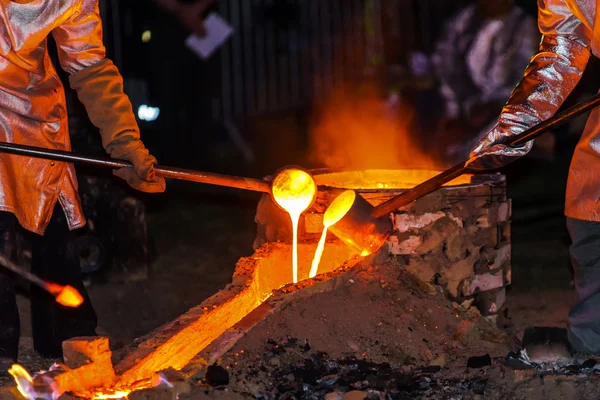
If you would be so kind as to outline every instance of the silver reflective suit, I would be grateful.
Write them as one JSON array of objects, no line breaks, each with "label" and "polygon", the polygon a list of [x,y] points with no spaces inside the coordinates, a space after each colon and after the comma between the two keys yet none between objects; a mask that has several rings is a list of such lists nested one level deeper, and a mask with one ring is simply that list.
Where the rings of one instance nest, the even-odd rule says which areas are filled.
[{"label": "silver reflective suit", "polygon": [[[499,167],[531,150],[532,142],[515,149],[497,143],[504,137],[519,133],[552,116],[579,82],[591,54],[600,57],[600,0],[539,0],[539,28],[543,36],[539,52],[534,56],[521,81],[512,93],[495,126],[479,143],[472,152],[472,156],[478,156],[470,166],[479,169]],[[575,276],[575,286],[579,299],[569,313],[569,341],[574,350],[586,353],[600,353],[600,223],[600,138],[600,110],[596,109],[591,114],[573,156],[568,178],[565,211],[569,231],[573,243],[570,250]]]},{"label": "silver reflective suit", "polygon": [[[507,163],[516,156],[522,156],[530,150],[532,143],[515,150],[502,146],[492,146],[502,137],[519,133],[551,117],[559,108],[580,80],[591,53],[600,57],[600,12],[596,13],[596,8],[600,6],[595,0],[540,0],[538,25],[543,36],[539,51],[532,59],[522,80],[512,93],[500,116],[498,123],[480,142],[474,150],[472,154],[483,154],[488,153],[490,157],[482,157],[480,161],[475,163],[477,168],[497,167]],[[583,134],[575,152],[570,169],[567,188],[565,213],[568,217],[581,220],[600,222],[600,110],[596,109],[590,116]]]}]

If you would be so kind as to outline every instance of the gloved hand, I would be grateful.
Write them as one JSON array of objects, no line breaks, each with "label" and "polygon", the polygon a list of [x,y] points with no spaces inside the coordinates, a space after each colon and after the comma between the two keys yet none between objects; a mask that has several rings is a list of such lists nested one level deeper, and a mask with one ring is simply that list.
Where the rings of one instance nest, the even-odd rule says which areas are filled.
[{"label": "gloved hand", "polygon": [[496,126],[481,139],[470,153],[470,159],[467,163],[467,167],[472,170],[493,170],[504,166],[527,154],[531,149],[534,141],[530,141],[523,145],[518,147],[514,147],[501,144],[502,140],[506,138],[509,134],[503,132]]},{"label": "gloved hand", "polygon": [[166,185],[164,178],[156,176],[154,169],[157,160],[151,156],[140,139],[139,129],[129,99],[123,92],[123,80],[116,66],[108,59],[104,60],[74,73],[69,78],[71,87],[77,91],[80,101],[84,104],[91,122],[100,129],[103,146],[112,158],[126,160],[133,163],[134,168],[124,168],[114,171],[115,175],[127,181],[129,185],[138,190],[151,193],[164,192]]},{"label": "gloved hand", "polygon": [[112,158],[125,160],[129,161],[133,164],[134,168],[121,168],[112,172],[117,176],[123,179],[132,187],[140,191],[148,193],[159,193],[165,191],[166,185],[164,178],[156,175],[154,168],[157,161],[149,152],[139,140],[130,145],[122,145],[115,148],[111,153]]}]

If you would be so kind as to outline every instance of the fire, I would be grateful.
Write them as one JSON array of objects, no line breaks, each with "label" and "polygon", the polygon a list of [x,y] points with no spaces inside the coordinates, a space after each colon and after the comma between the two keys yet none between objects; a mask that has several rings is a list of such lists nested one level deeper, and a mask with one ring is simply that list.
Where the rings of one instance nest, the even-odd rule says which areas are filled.
[{"label": "fire", "polygon": [[[19,393],[27,400],[56,400],[62,395],[65,390],[60,387],[60,383],[51,373],[59,368],[61,369],[66,367],[56,364],[47,371],[41,371],[32,377],[25,368],[18,364],[14,364],[8,371],[10,375],[14,378]],[[130,393],[138,390],[150,388],[159,385],[155,385],[150,381],[140,381],[126,387],[118,387],[110,389],[99,389],[93,392],[75,393],[76,397],[89,398],[94,400],[111,399],[127,399]]]},{"label": "fire", "polygon": [[291,168],[281,171],[275,178],[272,183],[272,188],[273,198],[280,207],[289,213],[292,223],[293,234],[292,253],[292,261],[293,283],[298,283],[298,224],[300,215],[311,205],[315,197],[317,191],[317,187],[315,182],[311,175],[300,169]]},{"label": "fire", "polygon": [[17,364],[13,364],[8,371],[10,375],[14,378],[18,390],[23,397],[27,399],[36,399],[36,394],[33,388],[34,384],[31,376],[26,369],[21,366]]},{"label": "fire", "polygon": [[435,143],[425,143],[411,125],[415,115],[414,111],[403,103],[391,107],[384,102],[384,92],[378,88],[365,86],[356,90],[345,88],[333,93],[317,111],[310,134],[311,156],[315,162],[334,170],[361,170],[375,168],[397,169],[406,168],[434,168],[440,165],[431,155]]},{"label": "fire", "polygon": [[328,228],[336,223],[346,215],[354,203],[357,194],[352,190],[346,190],[334,199],[325,212],[323,218],[324,229],[315,253],[310,271],[309,278],[312,278],[316,276],[318,271],[318,267],[323,253]]}]

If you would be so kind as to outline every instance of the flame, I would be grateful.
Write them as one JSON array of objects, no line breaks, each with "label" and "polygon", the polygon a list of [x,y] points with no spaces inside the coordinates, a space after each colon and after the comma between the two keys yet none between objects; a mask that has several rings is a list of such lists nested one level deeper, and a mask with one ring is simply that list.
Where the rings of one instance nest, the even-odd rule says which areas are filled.
[{"label": "flame", "polygon": [[35,400],[36,396],[33,387],[34,384],[31,376],[25,368],[18,364],[14,364],[9,368],[8,372],[14,379],[16,383],[18,390],[23,397],[27,399]]},{"label": "flame", "polygon": [[298,283],[298,223],[300,215],[311,205],[316,195],[317,187],[315,182],[311,175],[300,169],[290,168],[282,171],[276,176],[272,183],[272,190],[273,198],[280,207],[289,213],[292,223],[293,234],[292,253],[292,263],[293,283]]},{"label": "flame", "polygon": [[77,290],[71,286],[67,285],[63,289],[58,295],[55,299],[60,304],[64,306],[69,307],[75,308],[79,306],[83,303],[83,298]]},{"label": "flame", "polygon": [[312,278],[316,276],[318,271],[318,267],[323,253],[328,228],[341,220],[348,212],[354,203],[357,194],[352,190],[346,190],[334,199],[325,212],[323,218],[323,222],[324,228],[312,262],[309,278]]},{"label": "flame", "polygon": [[314,119],[310,134],[310,155],[313,161],[334,170],[346,170],[350,169],[361,170],[377,168],[393,169],[412,168],[434,168],[442,165],[428,153],[433,150],[434,143],[420,143],[422,140],[410,125],[414,119],[414,111],[402,104],[391,106],[385,103],[381,90],[373,87],[365,87],[358,90],[344,88],[332,94],[318,111],[319,115]]}]

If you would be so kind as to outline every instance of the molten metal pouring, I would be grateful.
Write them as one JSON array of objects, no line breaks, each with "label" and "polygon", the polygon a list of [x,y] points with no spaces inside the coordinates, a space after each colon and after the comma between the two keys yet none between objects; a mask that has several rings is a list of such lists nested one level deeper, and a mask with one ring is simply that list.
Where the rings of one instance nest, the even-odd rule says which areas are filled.
[{"label": "molten metal pouring", "polygon": [[[362,252],[364,256],[374,253],[384,245],[393,229],[392,223],[388,215],[397,209],[410,203],[438,189],[446,183],[468,172],[469,159],[426,181],[379,205],[375,208],[360,196],[356,196],[356,200],[347,214],[336,224],[330,227],[330,231],[347,244]],[[600,105],[600,93],[517,135],[508,138],[503,144],[510,146],[520,146],[588,111]]]},{"label": "molten metal pouring", "polygon": [[355,202],[356,194],[353,190],[346,190],[334,199],[325,212],[323,218],[323,222],[324,228],[313,259],[311,269],[309,274],[309,278],[314,278],[317,274],[319,265],[323,252],[328,229],[342,219],[351,208],[354,202]]},{"label": "molten metal pouring", "polygon": [[317,187],[312,175],[303,169],[295,167],[291,167],[282,170],[276,175],[272,182],[272,196],[278,206],[289,213],[292,223],[293,232],[292,253],[292,261],[293,283],[298,283],[298,226],[300,215],[313,204],[316,197]]},{"label": "molten metal pouring", "polygon": [[56,301],[63,306],[75,308],[83,303],[83,298],[79,292],[76,289],[69,285],[65,286],[59,285],[55,283],[45,281],[18,266],[5,257],[0,254],[0,265],[38,286],[54,296]]}]

